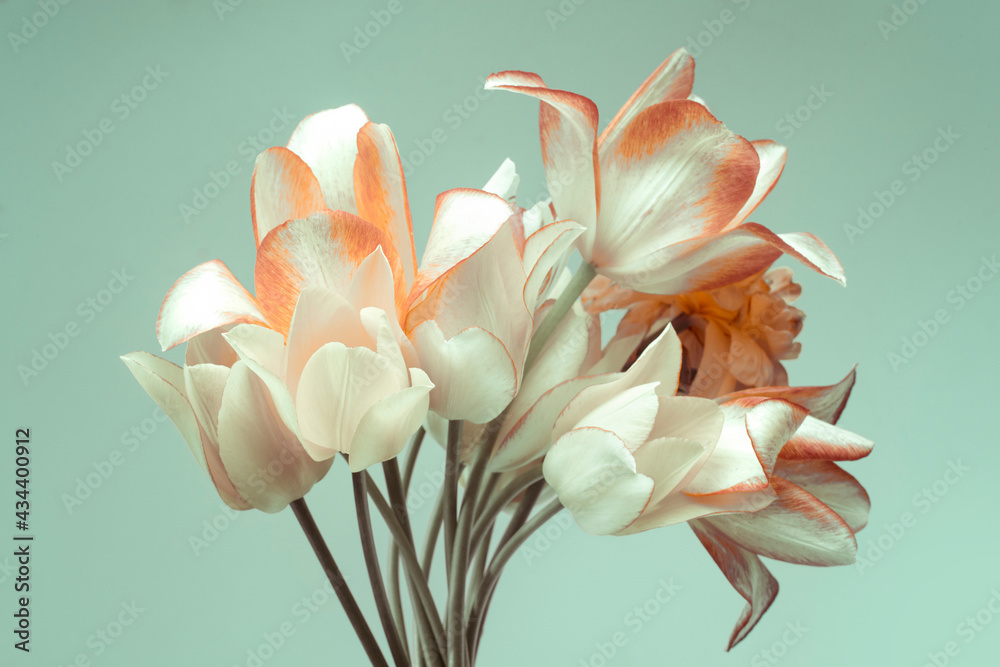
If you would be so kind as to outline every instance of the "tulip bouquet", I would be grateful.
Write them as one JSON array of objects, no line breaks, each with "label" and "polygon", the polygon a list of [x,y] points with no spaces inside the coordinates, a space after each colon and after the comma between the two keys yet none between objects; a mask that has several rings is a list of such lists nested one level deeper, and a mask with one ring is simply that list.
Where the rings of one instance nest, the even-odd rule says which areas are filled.
[{"label": "tulip bouquet", "polygon": [[[474,665],[490,601],[506,563],[532,533],[563,509],[587,534],[623,536],[686,522],[746,603],[728,645],[742,641],[774,600],[779,586],[759,557],[818,566],[852,563],[869,508],[866,492],[837,462],[863,458],[873,443],[836,425],[854,384],[854,371],[830,386],[791,387],[782,361],[797,357],[803,314],[791,305],[801,292],[789,269],[770,267],[783,254],[843,284],[842,267],[822,241],[807,233],[776,233],[747,219],[778,181],[787,149],[769,140],[750,142],[726,128],[692,92],[694,62],[683,48],[670,56],[637,90],[600,134],[596,104],[581,95],[548,87],[538,75],[514,70],[491,75],[485,85],[538,99],[542,157],[551,200],[518,203],[515,165],[506,160],[482,189],[457,188],[438,195],[423,260],[417,263],[405,182],[394,136],[354,104],[316,113],[301,121],[286,145],[259,154],[251,186],[251,211],[257,251],[252,295],[219,260],[203,263],[177,279],[161,306],[156,333],[164,351],[186,342],[183,367],[140,351],[122,357],[137,380],[171,418],[224,501],[234,509],[276,513],[291,505],[373,665],[386,665],[385,646],[396,665]],[[339,453],[352,479],[360,535],[384,642],[376,639],[309,512],[303,496],[329,473]],[[425,537],[418,541],[406,509],[409,484],[426,434],[445,447],[443,482]],[[428,581],[437,549],[442,549],[448,595],[435,597]],[[373,538],[371,505],[391,531],[392,543],[381,557]]]}]

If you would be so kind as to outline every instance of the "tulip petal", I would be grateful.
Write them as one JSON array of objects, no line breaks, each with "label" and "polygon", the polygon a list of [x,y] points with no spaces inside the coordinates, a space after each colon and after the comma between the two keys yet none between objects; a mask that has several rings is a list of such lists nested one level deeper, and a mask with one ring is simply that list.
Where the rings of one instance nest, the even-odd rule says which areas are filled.
[{"label": "tulip petal", "polygon": [[404,449],[408,439],[417,431],[427,415],[429,395],[434,386],[422,370],[414,368],[410,370],[412,385],[383,398],[370,407],[358,423],[349,457],[349,464],[352,472],[358,472],[378,463],[394,458]]},{"label": "tulip petal", "polygon": [[200,364],[184,367],[185,394],[205,435],[211,446],[206,446],[206,456],[211,450],[218,451],[218,416],[222,401],[223,392],[230,372],[230,368],[212,364]]},{"label": "tulip petal", "polygon": [[271,230],[289,220],[303,218],[326,208],[320,185],[310,168],[298,155],[284,147],[271,147],[258,155],[251,183],[251,211],[255,241],[258,246]]},{"label": "tulip petal", "polygon": [[180,277],[167,293],[160,310],[156,328],[158,340],[165,351],[200,334],[205,333],[217,328],[238,323],[266,324],[266,320],[256,301],[220,260],[213,260],[195,267]]},{"label": "tulip petal", "polygon": [[277,412],[289,430],[301,437],[293,396],[285,382],[286,348],[283,334],[264,327],[246,325],[238,325],[225,335],[226,339],[237,353],[239,357],[268,387]]},{"label": "tulip petal", "polygon": [[855,561],[857,544],[853,533],[842,518],[814,496],[796,485],[780,477],[773,477],[771,483],[778,495],[777,499],[766,508],[754,513],[736,513],[712,517],[713,524],[746,549],[767,557],[792,563],[817,566],[847,565]]},{"label": "tulip petal", "polygon": [[726,228],[732,229],[742,224],[772,190],[780,177],[786,162],[787,154],[787,147],[770,140],[756,140],[751,143],[757,152],[760,162],[760,168],[753,191],[747,201]]},{"label": "tulip petal", "polygon": [[[307,285],[325,286],[340,294],[347,294],[355,272],[364,259],[381,246],[391,265],[398,265],[399,261],[387,236],[375,226],[358,217],[342,211],[326,210],[303,219],[289,221],[272,230],[262,242],[258,250],[255,278],[256,290],[261,306],[273,328],[284,333],[288,332],[295,306],[301,291]],[[394,275],[401,276],[396,285],[397,301],[402,301],[405,290],[400,271],[393,270]]]},{"label": "tulip petal", "polygon": [[[434,381],[435,387],[430,396],[431,410],[447,419],[463,419],[475,423],[485,423],[497,417],[511,401],[517,388],[517,370],[511,356],[499,339],[480,327],[471,327],[446,340],[437,322],[429,319],[420,325],[410,334],[422,367]],[[473,368],[477,369],[475,373],[468,372]]]},{"label": "tulip petal", "polygon": [[350,455],[355,431],[364,414],[382,398],[401,389],[394,373],[388,370],[386,358],[367,348],[347,348],[342,344],[333,342],[325,345],[312,355],[302,371],[295,403],[305,449],[316,460],[327,460],[340,451]]},{"label": "tulip petal", "polygon": [[691,528],[731,584],[747,603],[734,628],[727,650],[731,649],[741,642],[755,626],[772,604],[777,595],[779,587],[777,581],[754,553],[748,551],[726,538],[725,534],[713,528],[711,522],[698,520],[690,523]]},{"label": "tulip petal", "polygon": [[851,475],[831,461],[787,461],[779,459],[774,474],[791,482],[815,497],[839,515],[853,532],[857,532],[866,526],[871,505],[869,496],[861,484]]},{"label": "tulip petal", "polygon": [[382,230],[390,240],[395,253],[401,260],[404,281],[407,291],[412,286],[416,272],[416,261],[411,218],[404,176],[396,144],[388,125],[369,123],[362,127],[357,137],[357,160],[354,166],[354,182],[358,215]]},{"label": "tulip petal", "polygon": [[788,254],[813,269],[844,284],[843,270],[833,254],[820,240],[809,234],[775,234],[757,223],[744,223],[735,229],[717,235],[694,238],[652,251],[644,256],[635,258],[631,263],[602,269],[602,273],[616,282],[636,290],[654,294],[675,294],[716,289],[741,281],[767,268],[783,253]]},{"label": "tulip petal", "polygon": [[810,416],[832,424],[836,424],[846,405],[856,380],[856,369],[852,369],[841,381],[833,385],[825,386],[792,387],[782,386],[752,388],[730,394],[727,398],[736,398],[744,396],[753,396],[782,398],[801,405],[810,411]]},{"label": "tulip petal", "polygon": [[637,114],[606,149],[609,158],[601,162],[601,179],[604,195],[592,262],[600,269],[633,264],[654,250],[700,236],[721,233],[752,194],[759,169],[758,153],[749,142],[730,131],[701,105],[683,99],[656,104]]},{"label": "tulip petal", "polygon": [[290,137],[287,148],[300,157],[310,168],[321,187],[326,209],[345,211],[352,214],[357,213],[354,186],[354,168],[357,155],[357,134],[368,119],[361,107],[352,104],[323,111],[308,116],[300,122]]},{"label": "tulip petal", "polygon": [[454,189],[437,195],[434,220],[416,280],[410,295],[410,310],[417,304],[436,281],[493,239],[513,212],[512,206],[497,195],[473,189]]},{"label": "tulip petal", "polygon": [[835,461],[856,460],[866,457],[872,451],[874,443],[868,439],[839,427],[812,417],[808,417],[781,451],[781,458],[792,460],[831,460]]},{"label": "tulip petal", "polygon": [[526,413],[521,416],[512,425],[505,424],[498,437],[499,444],[491,460],[489,468],[491,472],[501,472],[521,467],[544,455],[551,443],[555,424],[561,413],[570,401],[584,389],[596,384],[611,382],[622,374],[608,374],[574,378],[558,384],[543,394]]},{"label": "tulip petal", "polygon": [[196,336],[188,340],[185,352],[185,364],[189,366],[204,363],[213,364],[230,367],[238,360],[238,356],[223,336],[231,328],[227,326],[214,329]]},{"label": "tulip petal", "polygon": [[528,275],[523,294],[526,305],[530,312],[534,312],[540,300],[552,283],[558,268],[564,266],[569,250],[576,239],[585,231],[583,227],[572,221],[567,220],[549,224],[535,232],[526,240],[524,248],[523,265]]},{"label": "tulip petal", "polygon": [[622,530],[638,518],[647,505],[654,489],[653,479],[636,472],[635,463],[624,442],[613,433],[592,427],[570,431],[557,440],[549,450],[543,463],[543,474],[549,485],[554,489],[563,505],[567,507],[582,530],[593,535],[610,535]]},{"label": "tulip petal", "polygon": [[[250,505],[240,495],[233,486],[219,456],[217,440],[211,440],[199,423],[196,411],[182,389],[185,385],[185,371],[172,363],[143,352],[138,352],[121,357],[140,384],[175,424],[198,462],[210,476],[220,497],[229,507],[239,510],[249,509]],[[207,424],[214,431],[218,413],[205,414]],[[224,369],[227,375],[230,369]]]},{"label": "tulip petal", "polygon": [[604,147],[616,142],[621,132],[636,115],[650,106],[661,102],[688,98],[693,87],[695,62],[686,49],[680,48],[665,59],[633,94],[604,130],[598,139],[601,162],[608,158]]},{"label": "tulip petal", "polygon": [[509,204],[514,205],[517,191],[520,181],[520,177],[517,173],[515,163],[507,158],[483,187],[482,190],[496,195],[508,202]]},{"label": "tulip petal", "polygon": [[243,362],[237,362],[233,368],[223,394],[218,420],[220,455],[229,476],[238,492],[255,508],[270,513],[280,512],[291,502],[304,496],[329,469],[332,461],[315,462],[306,454],[295,435],[283,423],[277,413],[269,390],[262,380]]},{"label": "tulip petal", "polygon": [[145,352],[134,352],[121,357],[130,371],[142,387],[173,422],[189,447],[196,460],[203,469],[208,472],[200,428],[193,409],[184,392],[185,380],[183,368],[156,356]]},{"label": "tulip petal", "polygon": [[490,75],[486,82],[485,89],[502,89],[534,97],[540,100],[539,120],[542,154],[548,186],[559,219],[573,219],[588,229],[583,238],[583,243],[589,247],[600,206],[601,185],[596,142],[598,119],[597,106],[586,97],[565,91],[548,88],[537,74],[517,71],[508,71]]},{"label": "tulip petal", "polygon": [[607,400],[598,404],[590,411],[582,416],[571,428],[576,429],[592,427],[613,433],[621,439],[630,452],[634,452],[647,440],[657,416],[660,401],[656,393],[656,382],[624,389]]}]

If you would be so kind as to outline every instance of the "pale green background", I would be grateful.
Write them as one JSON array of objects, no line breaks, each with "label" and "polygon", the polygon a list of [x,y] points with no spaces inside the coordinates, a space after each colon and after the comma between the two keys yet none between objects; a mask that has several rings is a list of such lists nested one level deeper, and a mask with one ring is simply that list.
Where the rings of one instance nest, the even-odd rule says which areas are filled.
[{"label": "pale green background", "polygon": [[[188,543],[220,512],[220,501],[171,425],[162,425],[132,453],[119,439],[153,414],[153,406],[117,357],[135,349],[157,351],[153,324],[164,292],[181,273],[203,261],[221,257],[246,284],[252,284],[253,245],[248,200],[251,163],[239,147],[246,136],[265,128],[276,106],[296,117],[353,101],[391,128],[405,153],[441,127],[447,139],[408,180],[418,251],[426,239],[436,193],[455,186],[480,186],[505,156],[517,161],[528,199],[542,189],[534,103],[492,92],[456,128],[447,111],[476,93],[488,73],[511,68],[538,71],[551,84],[591,96],[605,122],[657,64],[729,10],[734,18],[698,55],[696,91],[733,130],[750,138],[774,138],[790,146],[789,164],[776,191],[753,218],[777,231],[810,231],[823,237],[845,264],[848,289],[795,268],[806,289],[799,305],[808,312],[801,359],[788,365],[793,384],[832,383],[858,362],[860,381],[841,424],[877,441],[873,456],[848,468],[864,482],[874,501],[870,527],[858,537],[863,555],[881,538],[890,548],[873,567],[824,570],[774,564],[782,589],[772,610],[744,643],[727,655],[724,646],[743,603],[685,526],[621,540],[592,538],[570,528],[534,561],[515,559],[495,596],[480,664],[578,666],[620,630],[629,640],[609,665],[764,665],[763,653],[796,621],[808,630],[780,662],[790,665],[921,665],[949,641],[959,642],[953,665],[992,665],[1000,646],[1000,619],[968,638],[956,628],[1000,590],[997,562],[997,309],[1000,280],[992,280],[959,311],[946,295],[1000,249],[997,227],[997,3],[907,0],[914,15],[885,38],[877,25],[894,11],[888,2],[561,2],[567,20],[550,24],[559,2],[436,3],[402,0],[403,10],[349,63],[339,47],[388,3],[375,2],[244,2],[221,17],[209,2],[70,2],[16,52],[5,35],[0,51],[4,99],[0,135],[0,261],[4,289],[2,432],[9,444],[16,426],[31,426],[33,437],[33,653],[26,657],[10,649],[11,579],[0,584],[0,664],[66,665],[82,652],[97,665],[243,665],[264,634],[292,621],[296,633],[265,665],[357,665],[364,657],[334,600],[303,624],[292,606],[325,582],[291,514],[244,513],[197,557]],[[345,468],[340,464],[309,499],[359,597],[366,589]],[[82,327],[65,350],[25,387],[16,369],[70,321]],[[232,159],[241,171],[203,213],[186,226],[178,209]],[[115,130],[60,183],[50,165],[106,117]],[[951,318],[909,363],[894,370],[886,357],[941,308]],[[71,514],[61,498],[117,448],[126,460]],[[843,229],[898,178],[906,192],[853,244]],[[87,639],[133,600],[145,611],[100,657]],[[624,617],[656,593],[661,577],[682,586],[676,597],[635,634]],[[949,127],[961,137],[914,183],[902,165]],[[136,278],[91,322],[77,308],[123,267]],[[6,546],[13,521],[12,445],[0,447],[0,534]],[[114,100],[141,82],[148,65],[170,74],[126,119],[115,114]],[[943,477],[951,459],[972,469],[925,513],[913,496]],[[807,101],[813,85],[833,93],[791,137],[777,124]],[[0,2],[2,33],[21,30],[22,18],[40,10],[35,2]],[[886,528],[907,511],[917,520],[897,541]],[[442,456],[432,447],[419,483]],[[290,124],[272,142],[286,142]]]}]

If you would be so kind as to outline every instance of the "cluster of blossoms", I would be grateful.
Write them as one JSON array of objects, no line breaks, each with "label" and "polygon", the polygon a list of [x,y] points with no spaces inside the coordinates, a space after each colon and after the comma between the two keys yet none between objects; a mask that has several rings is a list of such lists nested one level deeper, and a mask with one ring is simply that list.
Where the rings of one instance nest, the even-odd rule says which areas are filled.
[{"label": "cluster of blossoms", "polygon": [[[454,189],[438,195],[426,251],[417,263],[404,176],[393,134],[352,104],[304,118],[285,147],[272,147],[258,156],[250,192],[256,260],[252,295],[219,260],[201,264],[179,278],[163,301],[156,332],[164,351],[186,342],[183,367],[140,351],[123,357],[136,379],[173,420],[224,501],[233,508],[278,512],[303,498],[342,454],[363,493],[371,493],[396,539],[393,555],[406,563],[421,663],[472,665],[495,580],[510,554],[543,522],[564,507],[587,534],[620,536],[687,522],[747,605],[730,639],[730,647],[746,636],[775,598],[778,584],[758,557],[821,566],[851,563],[870,507],[864,488],[835,462],[865,457],[873,443],[836,425],[854,383],[854,371],[831,386],[790,387],[782,361],[797,358],[803,313],[790,305],[801,293],[789,269],[771,267],[784,254],[843,284],[842,268],[827,247],[810,233],[776,233],[748,219],[780,177],[787,150],[773,141],[748,141],[725,127],[692,92],[694,62],[682,48],[653,72],[599,135],[597,106],[584,96],[548,87],[538,75],[513,70],[490,76],[485,85],[538,99],[542,156],[551,199],[521,207],[517,200],[518,175],[508,159],[481,189]],[[446,446],[445,483],[426,548],[432,557],[442,525],[449,584],[448,611],[440,615],[425,591],[430,560],[412,570],[415,543],[405,512],[406,486],[425,431]],[[396,663],[410,664],[399,598],[384,627]],[[365,471],[384,463],[390,508]],[[492,527],[508,509],[509,527],[490,558]],[[395,462],[416,433],[402,483]],[[367,644],[373,663],[385,659]],[[613,336],[601,331],[617,319]]]}]

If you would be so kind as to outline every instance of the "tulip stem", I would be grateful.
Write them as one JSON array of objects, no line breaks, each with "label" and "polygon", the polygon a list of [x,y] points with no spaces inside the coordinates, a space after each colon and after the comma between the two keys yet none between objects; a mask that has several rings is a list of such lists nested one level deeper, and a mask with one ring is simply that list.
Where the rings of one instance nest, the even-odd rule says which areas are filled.
[{"label": "tulip stem", "polygon": [[486,616],[494,591],[503,568],[513,554],[532,533],[563,508],[557,498],[533,517],[530,522],[525,523],[544,487],[544,480],[538,478],[525,492],[520,504],[511,519],[505,532],[498,542],[497,551],[476,589],[470,592],[470,597],[474,597],[474,601],[470,606],[467,622],[467,639],[473,663],[477,654]]},{"label": "tulip stem", "polygon": [[444,478],[444,485],[442,491],[444,495],[444,525],[446,568],[447,576],[450,577],[452,569],[452,561],[457,523],[457,517],[458,503],[457,496],[460,465],[460,452],[463,422],[459,420],[453,420],[449,422]]},{"label": "tulip stem", "polygon": [[367,473],[363,471],[353,474],[354,493],[360,537],[373,594],[380,619],[394,660],[397,666],[409,667],[410,662],[404,645],[394,621],[381,572],[371,521],[368,504]]},{"label": "tulip stem", "polygon": [[597,274],[595,267],[584,260],[568,284],[544,317],[541,323],[535,330],[532,336],[522,375],[526,374],[533,365],[555,331],[573,305]]},{"label": "tulip stem", "polygon": [[405,533],[389,504],[379,490],[374,484],[367,484],[368,493],[397,542],[404,565],[412,576],[410,580],[414,587],[414,591],[421,603],[432,630],[431,637],[439,650],[439,655],[443,655],[445,648],[445,632],[432,594],[429,588],[426,577],[421,575],[422,571],[413,546],[406,539]]},{"label": "tulip stem", "polygon": [[423,556],[421,563],[422,572],[424,577],[429,579],[438,538],[442,525],[443,520],[444,494],[439,494],[429,523],[425,540]]},{"label": "tulip stem", "polygon": [[476,508],[476,502],[491,453],[491,448],[485,445],[480,447],[471,466],[456,529],[451,571],[449,579],[447,612],[448,620],[446,626],[448,637],[449,667],[465,667],[468,663],[465,626],[464,605],[471,537]]},{"label": "tulip stem", "polygon": [[389,667],[375,638],[342,573],[336,563],[304,499],[300,498],[291,503],[292,509],[317,558],[364,648],[373,666]]},{"label": "tulip stem", "polygon": [[471,542],[473,549],[477,548],[487,533],[492,530],[497,518],[504,508],[526,489],[542,479],[541,469],[534,469],[522,474],[503,486],[500,492],[488,501],[474,525]]},{"label": "tulip stem", "polygon": [[[397,518],[403,527],[410,544],[414,543],[407,511],[404,483],[401,477],[397,458],[393,458],[383,463],[383,468],[386,485],[391,503]],[[388,588],[394,619],[404,646],[409,646],[406,628],[406,619],[403,611],[400,578],[399,547],[395,539],[391,539],[388,558],[389,574]]]}]

